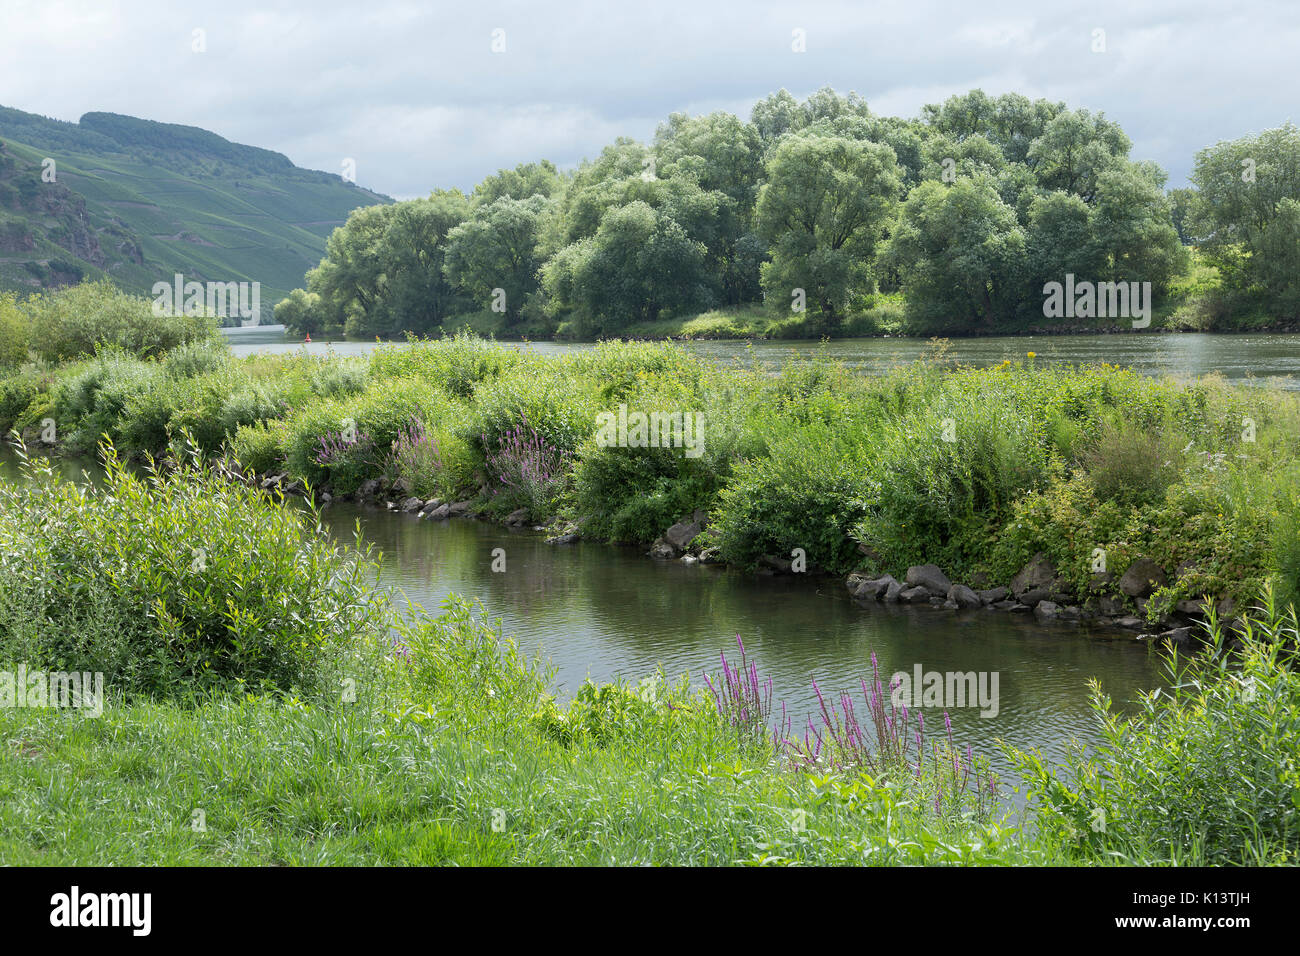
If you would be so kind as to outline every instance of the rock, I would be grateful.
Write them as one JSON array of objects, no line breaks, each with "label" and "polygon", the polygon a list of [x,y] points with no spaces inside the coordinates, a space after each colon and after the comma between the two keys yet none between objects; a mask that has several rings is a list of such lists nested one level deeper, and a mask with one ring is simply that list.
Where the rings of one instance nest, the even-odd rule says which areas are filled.
[{"label": "rock", "polygon": [[719,549],[715,547],[711,547],[701,551],[699,555],[699,559],[702,564],[718,564],[723,563]]},{"label": "rock", "polygon": [[1173,646],[1182,647],[1187,647],[1191,643],[1192,627],[1177,627],[1159,634],[1159,639],[1164,642]]},{"label": "rock", "polygon": [[260,487],[267,490],[278,487],[281,479],[280,476],[272,476],[262,480]]},{"label": "rock", "polygon": [[862,583],[870,578],[865,572],[855,571],[849,573],[846,579],[846,586],[850,593],[855,592]]},{"label": "rock", "polygon": [[366,500],[376,497],[380,488],[380,482],[376,479],[369,479],[361,483],[357,491],[357,496],[358,500]]},{"label": "rock", "polygon": [[401,501],[400,508],[405,513],[414,513],[419,511],[423,506],[423,501],[416,497],[410,497]]},{"label": "rock", "polygon": [[1161,587],[1167,585],[1167,577],[1163,569],[1152,560],[1145,558],[1140,558],[1132,564],[1119,580],[1119,590],[1130,597],[1147,597],[1157,587]]},{"label": "rock", "polygon": [[287,494],[300,496],[305,494],[306,488],[304,481],[301,479],[295,479],[284,489]]},{"label": "rock", "polygon": [[1036,618],[1043,621],[1057,619],[1061,609],[1059,605],[1050,601],[1044,600],[1039,602],[1034,608],[1034,614]]},{"label": "rock", "polygon": [[1039,587],[1023,592],[1017,595],[1020,602],[1032,607],[1043,601],[1049,600],[1053,593],[1051,589],[1047,587]]},{"label": "rock", "polygon": [[390,489],[395,495],[399,496],[404,494],[409,496],[412,490],[409,482],[406,478],[402,477],[393,482]]},{"label": "rock", "polygon": [[864,581],[854,593],[854,597],[860,600],[881,600],[888,591],[891,585],[900,583],[890,575],[884,575],[880,577]]},{"label": "rock", "polygon": [[1235,602],[1232,597],[1227,597],[1218,602],[1216,609],[1216,613],[1222,620],[1231,617],[1235,610]]},{"label": "rock", "polygon": [[700,559],[696,556],[691,554],[684,554],[681,559],[682,563],[686,565],[691,565],[699,563]]},{"label": "rock", "polygon": [[317,497],[318,502],[323,505],[328,504],[333,500],[333,496],[328,492],[320,492]]},{"label": "rock", "polygon": [[530,519],[530,511],[526,508],[519,508],[507,515],[505,523],[509,525],[518,525],[527,524]]},{"label": "rock", "polygon": [[447,520],[450,516],[450,505],[443,503],[430,512],[427,512],[427,517],[431,520]]},{"label": "rock", "polygon": [[1176,605],[1176,610],[1181,614],[1192,617],[1204,617],[1207,599],[1203,598],[1197,600],[1192,600],[1186,599],[1178,601]]},{"label": "rock", "polygon": [[1023,608],[1025,607],[1012,600],[1001,600],[990,604],[989,607],[993,609],[1004,610],[1012,610],[1018,607]]},{"label": "rock", "polygon": [[891,579],[888,584],[882,598],[883,602],[887,604],[894,604],[898,602],[903,586],[896,580]]},{"label": "rock", "polygon": [[1034,610],[1028,605],[1017,602],[1012,602],[1012,606],[1008,609],[1012,612],[1019,613],[1028,612]]},{"label": "rock", "polygon": [[1001,586],[990,589],[976,591],[977,595],[982,602],[986,604],[995,604],[1006,599],[1010,592],[1008,588],[1004,586]]},{"label": "rock", "polygon": [[909,567],[906,573],[906,585],[911,586],[918,586],[925,587],[931,594],[944,597],[952,586],[950,579],[934,564],[921,565]]},{"label": "rock", "polygon": [[561,545],[571,544],[576,542],[581,538],[578,534],[570,532],[552,537],[546,539],[546,543]]},{"label": "rock", "polygon": [[1115,625],[1121,627],[1129,629],[1140,630],[1146,623],[1140,618],[1133,615],[1126,615],[1119,618],[1114,621]]},{"label": "rock", "polygon": [[874,548],[862,543],[857,543],[857,549],[859,553],[877,563],[880,561],[882,556]]},{"label": "rock", "polygon": [[953,603],[956,608],[969,609],[982,606],[982,599],[970,588],[961,584],[953,584],[949,589],[946,596],[949,602]]},{"label": "rock", "polygon": [[427,516],[441,506],[443,503],[440,499],[432,498],[425,501],[421,509],[422,516]]},{"label": "rock", "polygon": [[899,593],[898,598],[900,602],[909,604],[916,603],[923,603],[928,601],[930,597],[930,592],[925,588],[920,586],[904,587]]},{"label": "rock", "polygon": [[1057,616],[1057,620],[1078,622],[1083,616],[1081,609],[1078,606],[1072,605],[1060,606]]},{"label": "rock", "polygon": [[1123,616],[1126,612],[1126,606],[1122,600],[1113,596],[1103,595],[1098,600],[1097,606],[1100,614],[1107,616]]},{"label": "rock", "polygon": [[1023,594],[1032,590],[1049,588],[1056,577],[1056,571],[1053,564],[1043,553],[1039,551],[1012,581],[1010,587],[1011,592],[1018,598]]},{"label": "rock", "polygon": [[700,534],[703,529],[701,525],[694,521],[682,521],[673,525],[664,533],[663,538],[679,551],[684,550],[691,541]]},{"label": "rock", "polygon": [[1050,586],[1052,594],[1049,598],[1059,605],[1064,606],[1077,603],[1078,596],[1074,587],[1065,579],[1058,577],[1053,580]]},{"label": "rock", "polygon": [[468,515],[473,504],[472,500],[465,500],[454,503],[449,506],[449,514],[454,517]]},{"label": "rock", "polygon": [[769,569],[777,573],[790,573],[793,563],[789,560],[778,556],[768,555],[764,555],[760,557],[758,562],[760,567]]},{"label": "rock", "polygon": [[671,559],[676,557],[678,553],[676,548],[670,543],[661,537],[654,541],[648,553],[652,557],[663,559]]}]

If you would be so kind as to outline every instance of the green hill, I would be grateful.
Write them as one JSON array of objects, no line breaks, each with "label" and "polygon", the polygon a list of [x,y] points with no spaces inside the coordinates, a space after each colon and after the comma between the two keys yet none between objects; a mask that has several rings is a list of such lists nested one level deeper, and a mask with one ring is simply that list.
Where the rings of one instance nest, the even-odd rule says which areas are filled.
[{"label": "green hill", "polygon": [[[280,153],[230,142],[206,130],[108,113],[89,113],[73,124],[0,106],[0,288],[33,291],[106,276],[124,288],[147,294],[154,282],[182,273],[188,281],[259,281],[264,311],[303,281],[303,274],[322,259],[326,237],[357,207],[392,201],[328,173],[300,168]],[[54,160],[54,182],[41,178],[48,158]]]}]

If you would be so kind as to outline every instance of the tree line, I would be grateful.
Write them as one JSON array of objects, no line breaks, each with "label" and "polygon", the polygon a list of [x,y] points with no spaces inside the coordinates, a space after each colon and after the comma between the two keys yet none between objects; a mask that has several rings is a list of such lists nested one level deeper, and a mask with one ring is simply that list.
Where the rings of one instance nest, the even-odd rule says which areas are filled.
[{"label": "tree line", "polygon": [[828,87],[799,102],[784,89],[756,103],[747,122],[729,113],[669,116],[649,144],[621,138],[569,173],[544,160],[498,171],[471,191],[437,190],[427,198],[359,209],[328,239],[326,256],[276,309],[276,318],[300,333],[340,328],[354,338],[434,333],[471,314],[491,314],[497,331],[593,337],[659,319],[762,303],[777,313],[804,314],[808,334],[837,334],[848,316],[868,308],[876,295],[901,293],[908,329],[918,332],[980,332],[1042,324],[1045,285],[1071,276],[1098,283],[1148,283],[1158,302],[1196,260],[1217,269],[1214,309],[1257,308],[1287,319],[1300,313],[1300,134],[1292,124],[1199,151],[1189,189],[1166,191],[1167,174],[1153,162],[1131,160],[1129,136],[1104,114],[1011,93],[992,98],[979,89],[924,108],[917,119],[877,116],[857,94],[841,95]]}]

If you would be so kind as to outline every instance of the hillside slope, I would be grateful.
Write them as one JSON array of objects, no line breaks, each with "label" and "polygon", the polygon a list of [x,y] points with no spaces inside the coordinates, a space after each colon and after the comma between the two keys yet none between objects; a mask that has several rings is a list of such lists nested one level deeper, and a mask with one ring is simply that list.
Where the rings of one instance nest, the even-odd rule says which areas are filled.
[{"label": "hillside slope", "polygon": [[[182,273],[188,281],[259,281],[264,311],[302,282],[304,273],[322,259],[326,237],[357,207],[392,201],[332,174],[297,167],[283,154],[230,142],[206,130],[106,113],[87,113],[75,124],[0,107],[0,288],[34,291],[105,275],[131,291],[148,293],[154,282]],[[47,159],[54,159],[54,182],[41,178]]]}]

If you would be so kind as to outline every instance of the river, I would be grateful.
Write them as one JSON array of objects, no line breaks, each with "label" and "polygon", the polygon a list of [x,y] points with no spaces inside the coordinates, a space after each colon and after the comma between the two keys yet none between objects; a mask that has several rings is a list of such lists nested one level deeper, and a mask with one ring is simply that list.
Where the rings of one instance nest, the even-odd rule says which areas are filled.
[{"label": "river", "polygon": [[[705,672],[718,672],[720,651],[735,661],[739,634],[763,677],[773,678],[775,701],[784,701],[798,728],[817,708],[812,679],[827,693],[857,689],[859,677],[871,678],[871,654],[876,653],[884,680],[897,671],[974,672],[997,677],[997,713],[984,715],[975,706],[951,710],[956,738],[991,756],[999,738],[1018,748],[1038,747],[1051,760],[1060,760],[1072,738],[1090,742],[1097,737],[1085,683],[1094,676],[1118,702],[1132,702],[1138,693],[1162,683],[1161,665],[1132,634],[1090,630],[1078,625],[1039,626],[1030,616],[985,610],[955,613],[929,608],[861,606],[853,601],[839,578],[766,577],[719,567],[651,559],[641,549],[586,542],[569,545],[546,544],[543,534],[465,518],[436,522],[356,504],[335,503],[324,510],[325,521],[341,539],[349,539],[359,519],[364,537],[384,553],[383,580],[431,611],[451,592],[479,601],[529,655],[540,653],[554,665],[560,691],[571,694],[587,678],[600,682],[619,677],[634,682],[662,667],[669,678],[687,674],[699,685]],[[942,708],[925,711],[928,727],[942,728]],[[505,571],[492,571],[495,549],[504,551]]]},{"label": "river", "polygon": [[[1132,368],[1143,373],[1184,378],[1216,372],[1231,380],[1256,379],[1262,382],[1274,381],[1286,389],[1300,389],[1300,334],[1260,334],[1134,333],[1106,335],[1010,336],[950,339],[947,352],[953,361],[977,367],[991,367],[1005,360],[1020,361],[1031,350],[1039,363],[1078,365],[1108,363]],[[776,367],[795,357],[820,353],[872,374],[914,360],[932,348],[926,339],[892,337],[832,340],[826,343],[760,340],[752,343],[728,340],[682,343],[692,351],[721,362],[738,361]],[[308,345],[288,340],[281,329],[238,329],[227,333],[234,353],[243,355],[268,352],[292,352],[303,348],[315,354],[362,355],[378,347],[374,342],[314,342]],[[592,347],[590,343],[501,343],[546,355],[554,355]]]},{"label": "river", "polygon": [[[1031,617],[984,610],[954,613],[925,608],[858,607],[837,578],[765,577],[723,568],[649,559],[638,549],[587,542],[563,546],[546,544],[541,534],[468,519],[434,522],[349,503],[334,503],[323,511],[327,526],[348,541],[355,523],[384,556],[383,580],[431,611],[451,592],[481,602],[528,654],[542,654],[553,663],[559,691],[570,695],[584,680],[639,679],[661,667],[671,678],[687,673],[696,684],[719,668],[720,651],[735,659],[738,634],[798,726],[817,710],[813,679],[826,691],[852,690],[871,673],[871,654],[876,653],[884,679],[895,672],[969,672],[998,678],[997,709],[969,707],[952,710],[954,735],[1005,768],[996,741],[1022,749],[1036,747],[1051,761],[1060,761],[1072,741],[1096,742],[1098,728],[1088,705],[1087,681],[1094,677],[1119,706],[1128,707],[1140,692],[1165,683],[1162,664],[1130,634],[1091,630],[1081,625],[1038,625]],[[1117,335],[953,340],[953,357],[971,365],[990,365],[1035,350],[1040,361],[1126,364],[1152,374],[1183,374],[1217,370],[1229,378],[1278,377],[1286,388],[1300,388],[1300,336]],[[923,341],[899,339],[839,340],[823,346],[828,354],[869,372],[915,358],[927,346]],[[758,342],[749,354],[743,342],[700,342],[688,346],[714,359],[775,364],[823,347],[809,343]],[[286,351],[304,347],[273,331],[255,330],[232,335],[236,352]],[[529,346],[546,355],[588,346],[537,342]],[[333,344],[335,354],[364,354],[374,343]],[[491,571],[496,548],[505,549],[506,571]],[[941,710],[926,710],[928,726],[942,727]],[[60,467],[77,474],[81,466],[65,461]],[[325,352],[332,346],[313,342],[312,352]]]}]

